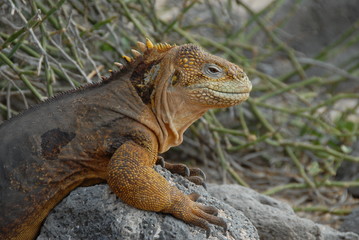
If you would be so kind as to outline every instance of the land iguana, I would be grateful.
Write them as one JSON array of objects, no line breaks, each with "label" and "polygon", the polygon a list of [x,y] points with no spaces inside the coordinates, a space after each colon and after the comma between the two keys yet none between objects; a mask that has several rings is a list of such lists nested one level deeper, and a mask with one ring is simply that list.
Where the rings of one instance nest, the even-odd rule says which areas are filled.
[{"label": "land iguana", "polygon": [[106,181],[114,193],[124,202],[134,207],[145,210],[168,213],[186,222],[203,228],[210,234],[210,223],[227,228],[226,222],[217,216],[218,210],[211,206],[207,206],[196,202],[200,194],[194,193],[187,195],[172,185],[152,168],[158,161],[171,171],[181,173],[196,183],[203,173],[197,169],[189,169],[182,165],[165,163],[158,155],[167,151],[170,147],[179,145],[182,141],[184,131],[209,109],[226,107],[238,104],[247,99],[252,88],[247,76],[240,67],[219,57],[209,54],[196,45],[188,44],[179,46],[166,44],[154,44],[148,39],[145,43],[138,42],[138,51],[132,49],[133,57],[124,56],[126,63],[121,70],[114,72],[100,83],[96,83],[58,95],[25,111],[0,125],[0,239],[35,239],[43,221],[52,209],[76,187],[95,184]]}]

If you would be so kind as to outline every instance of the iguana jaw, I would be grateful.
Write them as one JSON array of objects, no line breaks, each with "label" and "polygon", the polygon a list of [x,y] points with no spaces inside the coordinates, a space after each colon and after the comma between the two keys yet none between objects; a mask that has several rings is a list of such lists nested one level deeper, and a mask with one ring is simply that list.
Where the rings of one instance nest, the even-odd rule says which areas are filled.
[{"label": "iguana jaw", "polygon": [[210,108],[221,107],[227,107],[231,106],[236,105],[248,99],[252,86],[247,77],[244,85],[241,81],[236,81],[220,82],[222,83],[215,82],[203,83],[192,85],[187,88],[187,91],[190,97],[193,101],[206,106]]}]

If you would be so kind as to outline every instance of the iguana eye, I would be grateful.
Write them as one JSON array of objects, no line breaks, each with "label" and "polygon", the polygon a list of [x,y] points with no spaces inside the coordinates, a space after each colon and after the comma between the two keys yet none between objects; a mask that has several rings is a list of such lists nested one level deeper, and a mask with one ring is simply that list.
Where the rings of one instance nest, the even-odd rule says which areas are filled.
[{"label": "iguana eye", "polygon": [[204,64],[203,71],[204,74],[209,77],[214,78],[218,78],[222,77],[224,72],[222,68],[215,64],[210,63],[208,64]]}]

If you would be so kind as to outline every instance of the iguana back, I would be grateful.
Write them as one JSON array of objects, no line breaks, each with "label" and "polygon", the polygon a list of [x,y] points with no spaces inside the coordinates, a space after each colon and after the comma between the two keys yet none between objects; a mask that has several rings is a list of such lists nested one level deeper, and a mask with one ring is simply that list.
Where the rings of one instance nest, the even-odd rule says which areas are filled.
[{"label": "iguana back", "polygon": [[[1,235],[27,221],[30,216],[37,226],[53,207],[74,188],[80,185],[92,182],[105,181],[106,177],[106,167],[110,157],[119,145],[126,141],[126,135],[136,130],[136,116],[140,116],[145,108],[129,81],[120,79],[124,77],[117,73],[113,80],[61,95],[29,110],[0,126],[0,185],[1,189],[0,210]],[[32,228],[37,232],[37,227]]]}]

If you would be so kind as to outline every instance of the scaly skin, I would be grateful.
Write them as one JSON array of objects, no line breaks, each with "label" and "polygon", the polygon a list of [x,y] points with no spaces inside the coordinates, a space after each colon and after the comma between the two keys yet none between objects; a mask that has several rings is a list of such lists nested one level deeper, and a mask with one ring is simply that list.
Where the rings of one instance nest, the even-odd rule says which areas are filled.
[{"label": "scaly skin", "polygon": [[[251,88],[251,84],[243,71],[237,66],[221,58],[208,54],[198,47],[193,45],[172,46],[167,44],[153,45],[149,40],[145,43],[137,43],[143,54],[133,50],[134,58],[124,57],[129,63],[121,70],[102,82],[63,94],[45,102],[0,125],[0,239],[32,239],[36,237],[43,221],[51,210],[55,206],[76,187],[106,181],[114,192],[126,203],[140,209],[168,213],[186,222],[205,228],[209,235],[209,222],[226,228],[226,224],[224,220],[216,216],[217,210],[210,206],[205,206],[195,202],[199,196],[195,194],[186,195],[170,184],[152,168],[158,159],[158,155],[181,143],[184,131],[210,108],[226,107],[238,104],[247,99]],[[184,166],[167,164],[167,167],[176,172],[183,172],[190,177],[202,176],[202,171],[193,168],[191,175]]]}]

